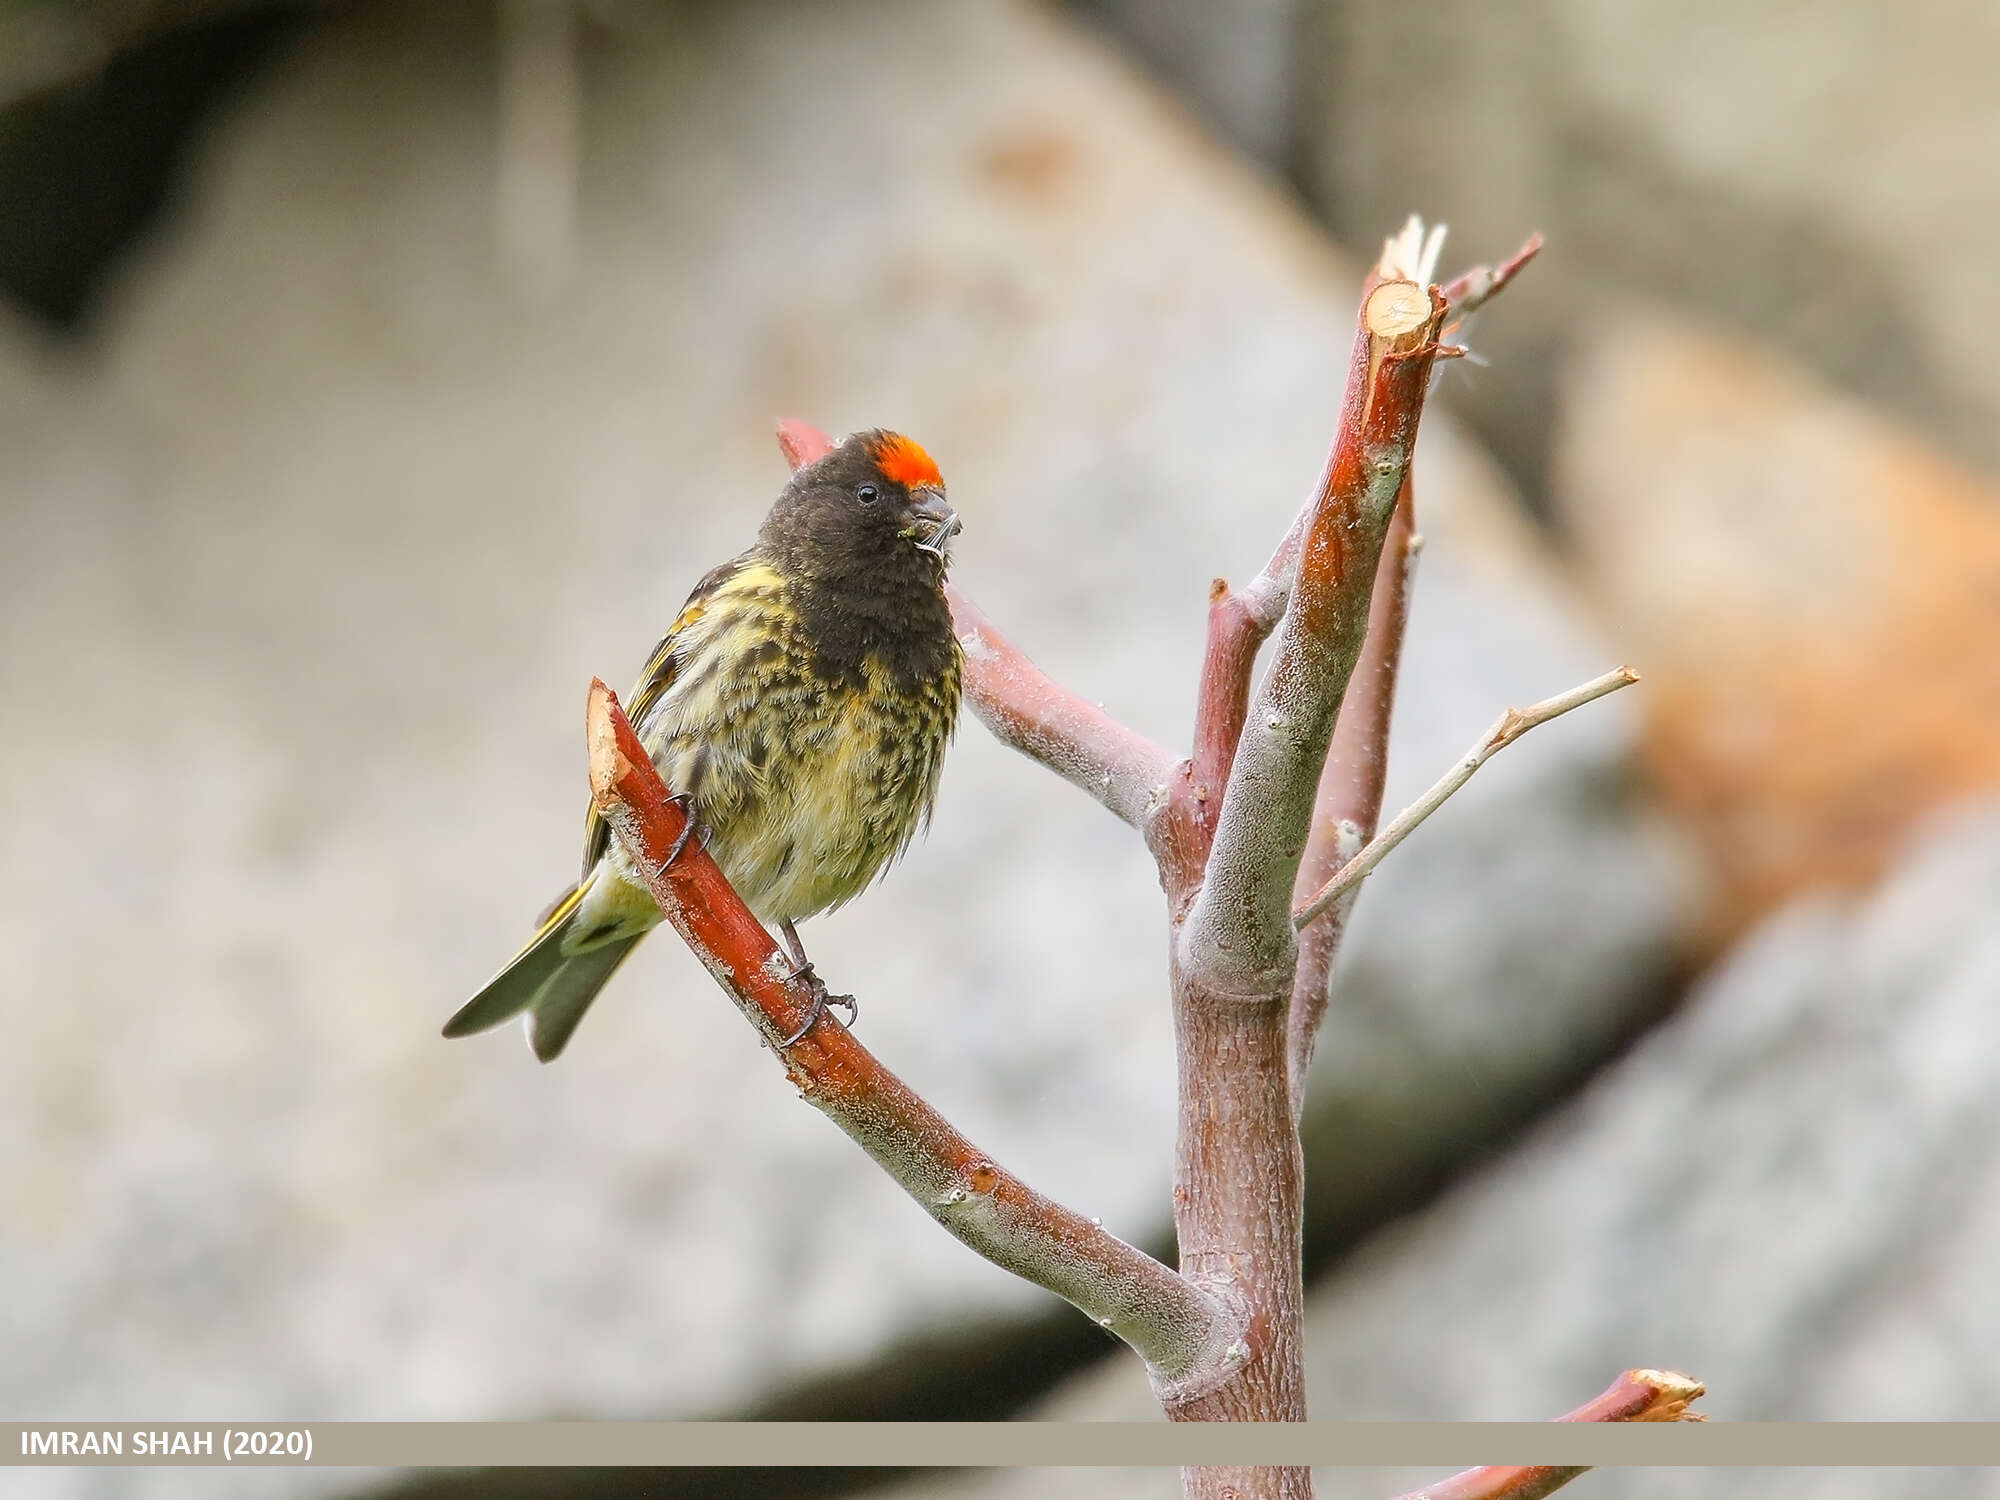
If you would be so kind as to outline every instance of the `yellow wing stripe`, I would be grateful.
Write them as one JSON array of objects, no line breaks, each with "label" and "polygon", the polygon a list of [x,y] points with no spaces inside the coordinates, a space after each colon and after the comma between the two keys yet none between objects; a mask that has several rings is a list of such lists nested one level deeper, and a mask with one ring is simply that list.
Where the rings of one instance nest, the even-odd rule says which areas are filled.
[{"label": "yellow wing stripe", "polygon": [[[672,685],[677,675],[676,651],[686,632],[735,597],[746,599],[784,589],[783,577],[767,563],[737,560],[716,569],[700,581],[648,661],[624,707],[628,717],[644,736],[646,719]],[[592,806],[587,813],[582,878],[585,882],[609,843],[609,829]]]},{"label": "yellow wing stripe", "polygon": [[636,722],[641,720],[673,680],[672,657],[681,632],[699,621],[706,612],[706,599],[697,599],[687,604],[657,646],[635,684],[626,709],[628,718]]}]

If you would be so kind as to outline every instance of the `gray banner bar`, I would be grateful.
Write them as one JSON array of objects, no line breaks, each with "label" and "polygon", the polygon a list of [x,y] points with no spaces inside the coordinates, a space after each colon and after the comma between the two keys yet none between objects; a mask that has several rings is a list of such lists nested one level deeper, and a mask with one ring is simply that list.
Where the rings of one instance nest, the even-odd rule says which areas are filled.
[{"label": "gray banner bar", "polygon": [[334,1423],[0,1423],[0,1465],[432,1466],[1044,1466],[1254,1464],[1470,1467],[1483,1464],[1630,1466],[2000,1465],[2000,1423],[1491,1424],[1318,1422],[1293,1425],[1122,1423],[801,1423],[706,1422]]}]

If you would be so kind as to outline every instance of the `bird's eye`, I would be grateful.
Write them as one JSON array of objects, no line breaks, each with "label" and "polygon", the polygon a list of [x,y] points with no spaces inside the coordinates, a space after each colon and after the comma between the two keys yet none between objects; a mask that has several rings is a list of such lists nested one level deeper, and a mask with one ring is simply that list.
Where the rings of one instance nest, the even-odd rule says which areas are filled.
[{"label": "bird's eye", "polygon": [[864,505],[872,505],[879,499],[879,492],[876,486],[872,484],[862,484],[855,492],[857,500]]}]

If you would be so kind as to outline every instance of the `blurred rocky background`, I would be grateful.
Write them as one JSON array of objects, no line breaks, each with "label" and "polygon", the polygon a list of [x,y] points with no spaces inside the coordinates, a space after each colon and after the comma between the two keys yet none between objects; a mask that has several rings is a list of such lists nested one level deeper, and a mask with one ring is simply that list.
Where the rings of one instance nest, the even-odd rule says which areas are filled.
[{"label": "blurred rocky background", "polygon": [[[1329,1417],[1551,1417],[1635,1363],[1693,1370],[1723,1418],[2000,1417],[2000,926],[2000,507],[2000,383],[1982,347],[2000,242],[2000,28],[1944,4],[1391,6],[1379,0],[925,0],[267,5],[20,0],[0,10],[0,955],[0,1399],[22,1418],[1147,1417],[1144,1380],[1097,1329],[941,1236],[807,1107],[670,938],[646,945],[557,1067],[538,1068],[513,1032],[446,1046],[436,1026],[508,954],[576,858],[584,684],[631,676],[696,575],[741,544],[783,478],[772,419],[904,427],[938,455],[968,522],[959,576],[1046,667],[1164,741],[1185,742],[1208,579],[1254,572],[1314,476],[1336,407],[1360,265],[1409,211],[1449,221],[1448,266],[1503,256],[1536,227],[1551,247],[1471,333],[1484,366],[1449,371],[1418,462],[1423,555],[1393,741],[1392,806],[1426,786],[1498,713],[1630,660],[1645,685],[1537,732],[1486,769],[1367,884],[1308,1100],[1314,1410]],[[1155,881],[1127,830],[966,723],[933,832],[882,887],[811,934],[824,970],[862,995],[869,1044],[1029,1181],[1166,1253],[1172,1061]],[[22,1470],[21,1494],[507,1496],[1171,1494],[1167,1475],[467,1474]],[[1990,1476],[1811,1470],[1786,1481],[1807,1497],[2000,1495]],[[1768,1475],[1594,1474],[1576,1495],[1765,1494]],[[1388,1495],[1423,1475],[1331,1473],[1327,1495]]]}]

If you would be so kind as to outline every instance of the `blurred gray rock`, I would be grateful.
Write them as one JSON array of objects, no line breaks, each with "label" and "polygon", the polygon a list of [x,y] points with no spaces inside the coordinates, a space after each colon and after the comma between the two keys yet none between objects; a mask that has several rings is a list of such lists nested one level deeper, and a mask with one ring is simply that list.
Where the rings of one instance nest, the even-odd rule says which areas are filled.
[{"label": "blurred gray rock", "polygon": [[1745,1420],[1991,1420],[2000,1410],[2000,1301],[1990,1273],[2000,1254],[2000,1052],[1993,1003],[2000,990],[2000,808],[1988,807],[1934,833],[1879,892],[1858,902],[1811,898],[1777,916],[1702,985],[1685,1011],[1500,1168],[1422,1219],[1384,1234],[1322,1291],[1312,1322],[1318,1399],[1359,1418],[1423,1413],[1470,1420],[1530,1418],[1564,1409],[1633,1363],[1685,1369],[1708,1383],[1710,1413]]},{"label": "blurred gray rock", "polygon": [[2000,466],[2000,375],[1984,333],[2000,316],[2000,289],[1989,269],[2000,255],[2000,179],[1989,168],[2000,143],[2000,11],[1955,0],[1830,0],[1804,7],[1668,1],[1535,0],[1500,7],[1476,1],[1302,0],[1295,61],[1296,120],[1287,158],[1337,233],[1359,238],[1415,203],[1453,227],[1461,254],[1504,255],[1530,226],[1549,234],[1551,263],[1521,285],[1516,304],[1478,324],[1473,341],[1497,360],[1493,372],[1466,382],[1460,404],[1516,472],[1538,472],[1558,349],[1636,295],[1787,351],[1849,390],[1881,402],[1976,462]]},{"label": "blurred gray rock", "polygon": [[[1052,671],[1165,741],[1186,739],[1208,579],[1253,573],[1316,473],[1350,344],[1355,278],[1287,204],[1200,139],[1118,62],[1041,9],[1007,0],[681,6],[626,23],[588,51],[575,264],[565,287],[526,300],[494,263],[493,87],[484,7],[343,11],[209,143],[195,196],[129,279],[90,352],[0,335],[0,626],[15,647],[0,658],[0,896],[0,1277],[22,1291],[0,1313],[0,1399],[50,1418],[647,1416],[736,1412],[806,1378],[864,1369],[892,1340],[1031,1315],[1048,1299],[966,1254],[802,1103],[692,959],[668,939],[646,944],[555,1068],[535,1067],[515,1033],[445,1045],[440,1021],[507,956],[577,858],[584,684],[633,674],[695,576],[742,544],[783,479],[771,419],[905,427],[939,456],[966,519],[966,587]],[[1158,896],[1147,856],[1124,828],[967,724],[931,835],[877,892],[807,935],[826,974],[862,993],[868,1043],[1010,1167],[1133,1240],[1164,1235],[1171,1150],[1171,1046]],[[1525,1111],[1651,1010],[1690,917],[1693,875],[1623,782],[1633,720],[1615,700],[1509,750],[1397,857],[1364,894],[1322,1098],[1368,1143],[1314,1181],[1364,1180],[1343,1223]],[[1579,625],[1487,465],[1439,421],[1419,463],[1427,552],[1397,731],[1393,801],[1428,783],[1496,714],[1615,662]]]},{"label": "blurred gray rock", "polygon": [[[1384,1231],[1312,1294],[1307,1331],[1309,1380],[1316,1413],[1355,1419],[1534,1420],[1572,1408],[1633,1364],[1682,1368],[1707,1382],[1702,1408],[1720,1420],[1991,1421],[2000,1410],[2000,1290],[2000,1057],[1993,1000],[2000,992],[2000,804],[1986,803],[1937,826],[1882,888],[1866,899],[1807,898],[1773,918],[1702,984],[1685,1009],[1506,1159],[1425,1214]],[[1784,1493],[1814,1499],[2000,1496],[1993,1471],[1786,1470]],[[1606,1471],[1576,1485],[1577,1497],[1722,1500],[1771,1494],[1769,1470]],[[1035,1414],[1054,1419],[1143,1419],[1152,1406],[1142,1378],[1120,1363],[1080,1379]],[[909,1495],[1085,1494],[1063,1482],[1015,1486],[997,1476],[961,1488],[910,1486]],[[1394,1495],[1425,1475],[1342,1476],[1330,1496]],[[1092,1494],[1167,1494],[1142,1476]]]},{"label": "blurred gray rock", "polygon": [[1261,160],[1280,167],[1286,164],[1296,121],[1294,78],[1298,57],[1299,0],[1076,0],[1077,7],[1133,45],[1138,53],[1188,93],[1200,112],[1226,139]]},{"label": "blurred gray rock", "polygon": [[1391,0],[1072,0],[1115,30],[1235,141],[1296,181],[1337,232],[1362,244],[1415,204],[1456,229],[1461,252],[1494,258],[1513,248],[1529,224],[1547,232],[1558,267],[1524,285],[1509,315],[1480,324],[1477,339],[1503,373],[1466,382],[1458,402],[1516,472],[1540,474],[1557,350],[1610,306],[1639,295],[1782,347],[1848,388],[1883,402],[1977,461],[2000,465],[2000,383],[1979,332],[1993,322],[1997,298],[1985,269],[2000,251],[2000,192],[1987,165],[2000,142],[2000,99],[1989,84],[2000,61],[2000,25],[1991,11],[1947,0],[1830,0],[1808,7],[1533,0],[1508,7],[1458,0],[1412,6]]}]

